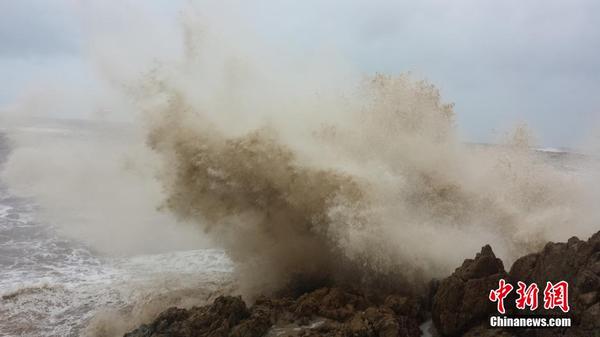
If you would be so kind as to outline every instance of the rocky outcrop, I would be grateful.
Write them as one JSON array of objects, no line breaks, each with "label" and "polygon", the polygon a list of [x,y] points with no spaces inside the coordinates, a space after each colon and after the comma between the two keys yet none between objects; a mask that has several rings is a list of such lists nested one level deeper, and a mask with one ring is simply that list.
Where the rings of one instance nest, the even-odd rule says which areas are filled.
[{"label": "rocky outcrop", "polygon": [[150,325],[142,325],[137,329],[124,335],[126,337],[190,336],[224,337],[229,336],[230,332],[241,322],[248,319],[251,315],[244,302],[238,297],[225,297],[221,296],[215,300],[211,306],[195,307],[189,310],[174,308],[170,308],[163,312]]},{"label": "rocky outcrop", "polygon": [[[549,242],[540,252],[522,257],[514,263],[509,273],[514,282],[521,281],[528,283],[536,283],[540,287],[539,304],[543,303],[542,293],[547,281],[554,282],[567,281],[569,285],[569,302],[570,310],[567,316],[572,318],[575,327],[563,333],[555,332],[554,336],[600,336],[600,231],[585,241],[573,237],[566,242],[560,243]],[[544,310],[542,304],[540,309],[536,310],[535,314],[542,315],[552,315],[565,316],[559,309],[549,310]],[[545,336],[544,331],[531,332],[530,336]]]},{"label": "rocky outcrop", "polygon": [[465,332],[471,327],[488,317],[495,309],[495,304],[489,301],[488,296],[490,290],[497,287],[499,279],[507,277],[502,261],[496,257],[488,244],[478,253],[474,259],[468,259],[464,261],[461,267],[457,268],[451,276],[441,281],[433,298],[432,317],[436,328],[442,336],[459,336]]},{"label": "rocky outcrop", "polygon": [[321,336],[342,337],[349,336],[414,337],[422,335],[419,329],[419,317],[423,317],[421,299],[391,294],[381,304],[360,292],[344,290],[340,288],[321,288],[296,298],[259,298],[251,308],[247,308],[245,303],[238,297],[223,296],[216,299],[211,305],[193,308],[188,310],[172,308],[165,311],[151,324],[141,326],[137,329],[125,335],[125,337],[154,337],[165,336],[198,337],[202,336],[219,337],[223,336],[244,337],[275,336],[279,335],[304,336]]},{"label": "rocky outcrop", "polygon": [[[494,256],[491,246],[484,246],[474,259],[468,259],[447,278],[429,283],[429,294],[423,298],[393,293],[372,295],[373,289],[368,293],[360,290],[335,287],[323,287],[295,297],[260,297],[249,309],[240,297],[223,296],[218,298],[210,305],[188,309],[170,308],[158,316],[153,322],[128,333],[124,337],[157,337],[161,336],[188,337],[219,337],[223,336],[244,337],[274,336],[384,337],[398,336],[405,337],[420,336],[419,324],[427,318],[429,309],[438,335],[452,337],[456,336],[471,337],[567,337],[600,336],[600,231],[587,241],[571,238],[565,243],[548,243],[542,251],[522,257],[514,263],[509,273],[505,272],[502,261]],[[533,314],[554,315],[558,313],[543,310],[543,288],[547,281],[554,282],[565,280],[569,283],[569,301],[571,312],[559,316],[573,318],[573,327],[568,329],[502,329],[488,328],[488,316],[497,313],[495,304],[488,299],[489,291],[497,288],[501,277],[515,286],[518,280],[530,284],[535,282],[540,288],[539,308]],[[507,315],[514,314],[514,290],[512,296],[505,300]]]},{"label": "rocky outcrop", "polygon": [[[432,314],[434,324],[440,335],[445,336],[481,337],[502,336],[552,337],[567,336],[600,336],[600,231],[586,242],[574,237],[563,243],[548,243],[540,252],[523,256],[514,263],[508,274],[504,272],[501,261],[495,258],[490,246],[483,247],[481,252],[472,260],[467,260],[449,277],[441,281],[433,299]],[[519,280],[527,284],[536,283],[540,289],[538,300],[539,308],[532,312],[527,312],[528,316],[542,315],[546,316],[571,317],[573,328],[541,329],[514,329],[506,330],[489,328],[487,319],[490,314],[497,313],[494,303],[488,300],[489,290],[497,288],[499,278],[504,278],[515,286]],[[543,308],[543,291],[547,281],[554,282],[568,281],[570,311],[566,314],[559,309],[547,310]],[[514,290],[505,301],[508,316],[523,314],[517,311],[514,305],[516,295]]]}]

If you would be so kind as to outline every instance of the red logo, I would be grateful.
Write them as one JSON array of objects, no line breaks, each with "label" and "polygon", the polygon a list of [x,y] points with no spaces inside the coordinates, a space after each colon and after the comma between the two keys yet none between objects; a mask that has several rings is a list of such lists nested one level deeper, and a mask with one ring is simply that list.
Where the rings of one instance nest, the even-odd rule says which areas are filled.
[{"label": "red logo", "polygon": [[538,296],[539,290],[537,284],[532,283],[528,288],[524,282],[519,281],[518,284],[517,295],[518,293],[519,297],[516,301],[516,305],[517,309],[524,310],[528,305],[530,311],[536,310],[538,306]]},{"label": "red logo", "polygon": [[565,281],[561,281],[553,285],[551,282],[548,282],[544,291],[544,309],[555,309],[553,308],[558,307],[565,313],[569,311],[568,298],[568,283]]},{"label": "red logo", "polygon": [[495,290],[491,290],[489,296],[490,301],[497,302],[497,308],[498,312],[503,314],[505,313],[504,300],[513,289],[513,287],[511,284],[507,284],[504,279],[499,279],[499,288]]},{"label": "red logo", "polygon": [[[565,281],[561,281],[554,284],[550,282],[547,283],[543,293],[544,297],[544,309],[550,309],[559,308],[566,313],[570,310],[568,302],[568,283]],[[535,311],[538,307],[538,299],[539,289],[537,284],[533,283],[528,286],[523,282],[519,281],[516,292],[518,297],[515,302],[517,310],[525,310],[528,306],[530,311]],[[504,300],[514,288],[511,284],[507,283],[504,279],[500,279],[498,288],[490,291],[489,296],[489,300],[493,302],[497,302],[497,311],[503,315],[505,312]]]}]

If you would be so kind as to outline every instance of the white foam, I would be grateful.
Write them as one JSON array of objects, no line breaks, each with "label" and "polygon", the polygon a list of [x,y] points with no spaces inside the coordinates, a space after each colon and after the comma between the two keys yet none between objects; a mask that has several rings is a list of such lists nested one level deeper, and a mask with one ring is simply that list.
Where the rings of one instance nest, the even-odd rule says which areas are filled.
[{"label": "white foam", "polygon": [[32,221],[33,206],[18,200],[1,198],[0,205],[0,287],[0,336],[64,336],[77,335],[90,319],[103,310],[122,309],[161,294],[182,289],[199,289],[205,284],[216,284],[225,282],[232,269],[232,264],[223,251],[214,249],[185,251],[117,258],[109,258],[96,255],[80,244],[62,238],[50,227]]},{"label": "white foam", "polygon": [[[108,309],[120,309],[144,299],[148,296],[190,287],[199,287],[204,283],[222,281],[224,275],[231,272],[231,263],[222,251],[208,250],[176,252],[165,254],[146,255],[102,261],[98,266],[78,264],[76,260],[59,268],[53,268],[44,276],[34,275],[18,272],[3,276],[10,278],[0,283],[3,290],[0,295],[7,297],[1,311],[4,318],[0,320],[0,330],[23,325],[35,321],[32,333],[25,332],[23,336],[48,336],[73,334],[80,330],[95,313]],[[30,277],[26,282],[18,281]]]}]

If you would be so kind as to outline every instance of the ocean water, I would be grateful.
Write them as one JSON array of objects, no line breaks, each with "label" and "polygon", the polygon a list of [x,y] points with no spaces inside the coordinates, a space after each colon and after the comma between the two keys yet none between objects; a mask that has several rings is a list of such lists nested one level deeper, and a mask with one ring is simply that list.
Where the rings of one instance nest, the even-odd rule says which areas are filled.
[{"label": "ocean water", "polygon": [[134,303],[147,302],[160,295],[187,289],[216,289],[228,280],[232,266],[223,251],[213,249],[173,252],[165,254],[145,255],[122,258],[113,258],[100,255],[88,247],[60,236],[51,225],[33,221],[35,206],[31,201],[16,198],[7,193],[5,187],[0,187],[0,336],[79,336],[92,317],[102,311],[111,310],[127,311]]},{"label": "ocean water", "polygon": [[[213,249],[178,251],[161,254],[114,257],[102,255],[86,245],[63,236],[51,224],[35,219],[36,205],[34,201],[12,196],[0,180],[0,336],[78,336],[93,333],[88,330],[94,320],[108,312],[147,320],[169,305],[199,304],[203,299],[207,300],[231,281],[233,266],[223,250]],[[565,170],[572,171],[576,169],[572,159],[566,160],[568,154],[560,151],[539,151],[543,156]],[[0,166],[9,151],[0,138]],[[150,316],[141,315],[142,308],[150,306]],[[427,322],[422,328],[426,333],[431,323]],[[129,326],[135,326],[140,322],[130,321]]]}]

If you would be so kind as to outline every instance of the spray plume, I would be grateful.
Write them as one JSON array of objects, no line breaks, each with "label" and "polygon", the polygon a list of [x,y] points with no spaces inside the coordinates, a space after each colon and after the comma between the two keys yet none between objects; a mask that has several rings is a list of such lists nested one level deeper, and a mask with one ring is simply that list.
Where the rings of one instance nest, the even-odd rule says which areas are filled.
[{"label": "spray plume", "polygon": [[393,76],[377,75],[355,82],[354,88],[345,84],[322,87],[319,83],[336,83],[331,76],[321,74],[302,83],[290,82],[297,74],[274,74],[263,58],[246,57],[220,39],[218,44],[206,31],[192,45],[183,62],[154,72],[146,79],[138,96],[149,126],[148,145],[164,159],[160,177],[166,197],[163,206],[184,221],[196,223],[231,255],[237,265],[241,283],[248,293],[275,291],[299,276],[303,281],[363,282],[368,285],[383,281],[417,284],[428,277],[444,275],[461,260],[486,243],[492,243],[498,254],[509,261],[549,240],[591,233],[595,216],[585,199],[586,192],[574,177],[551,166],[532,151],[527,131],[520,127],[504,146],[463,145],[455,131],[453,105],[442,102],[436,87],[407,75]]},{"label": "spray plume", "polygon": [[[45,156],[19,156],[19,149],[9,160],[4,178],[12,186],[26,185],[52,201],[45,205],[101,205],[100,216],[115,211],[124,219],[141,219],[134,228],[120,222],[115,230],[128,228],[127,240],[139,240],[137,233],[164,235],[140,216],[151,202],[162,199],[162,209],[176,215],[181,221],[196,225],[233,258],[246,294],[275,291],[297,278],[313,282],[323,281],[374,284],[383,281],[417,284],[422,280],[446,274],[461,261],[487,243],[507,262],[551,240],[561,240],[572,235],[586,236],[593,232],[599,218],[583,180],[552,165],[532,151],[527,130],[520,128],[504,146],[464,145],[456,131],[453,106],[443,102],[436,87],[409,75],[360,77],[343,59],[324,53],[319,58],[283,56],[271,46],[240,32],[248,30],[235,17],[199,17],[190,9],[184,17],[181,55],[169,57],[132,86],[132,70],[148,64],[148,50],[156,49],[153,41],[143,46],[144,38],[113,34],[90,37],[91,58],[100,65],[101,74],[120,91],[125,87],[142,116],[146,142],[155,154],[139,151],[145,171],[157,165],[160,187],[152,188],[151,199],[143,189],[135,188],[123,199],[140,201],[131,218],[124,207],[112,207],[110,191],[97,200],[70,180],[83,176],[89,182],[89,170],[83,166],[78,174],[63,175],[67,185],[35,163],[48,161]],[[102,185],[122,189],[124,179],[133,182],[113,168]],[[115,152],[98,143],[81,150],[89,155]],[[31,168],[42,183],[32,185],[31,179],[20,179],[23,166]],[[73,188],[54,189],[49,196],[44,182]],[[95,160],[112,162],[113,155],[94,155]],[[81,228],[82,233],[111,232]],[[64,217],[66,206],[55,212]],[[67,169],[76,171],[80,165],[72,164]],[[38,152],[53,153],[45,150],[42,143]]]}]

